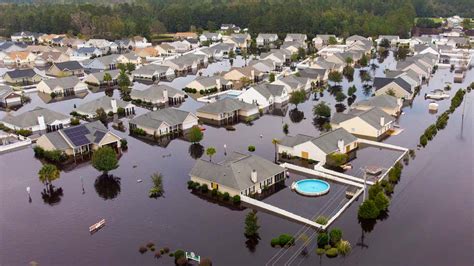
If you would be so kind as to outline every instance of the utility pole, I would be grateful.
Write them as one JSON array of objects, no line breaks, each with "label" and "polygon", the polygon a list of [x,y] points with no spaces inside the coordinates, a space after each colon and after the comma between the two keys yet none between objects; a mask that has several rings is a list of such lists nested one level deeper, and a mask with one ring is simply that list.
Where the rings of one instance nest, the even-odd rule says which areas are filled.
[{"label": "utility pole", "polygon": [[364,176],[364,184],[363,199],[363,203],[366,199],[367,183],[366,184],[367,174],[365,168],[361,168],[362,172],[363,170]]}]

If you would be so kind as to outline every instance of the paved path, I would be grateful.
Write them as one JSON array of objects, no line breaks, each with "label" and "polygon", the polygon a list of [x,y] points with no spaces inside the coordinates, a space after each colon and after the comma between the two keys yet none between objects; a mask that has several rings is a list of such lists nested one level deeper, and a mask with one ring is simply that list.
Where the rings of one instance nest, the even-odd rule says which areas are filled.
[{"label": "paved path", "polygon": [[275,214],[280,215],[300,223],[319,229],[325,229],[325,227],[315,222],[303,217],[282,209],[266,203],[254,199],[243,195],[241,195],[241,201],[253,206],[267,211]]}]

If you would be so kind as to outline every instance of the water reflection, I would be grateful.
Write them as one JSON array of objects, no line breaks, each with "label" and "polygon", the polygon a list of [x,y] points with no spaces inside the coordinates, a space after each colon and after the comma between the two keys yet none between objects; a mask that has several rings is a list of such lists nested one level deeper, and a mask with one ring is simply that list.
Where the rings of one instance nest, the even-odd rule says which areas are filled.
[{"label": "water reflection", "polygon": [[190,145],[188,150],[189,154],[192,158],[196,160],[197,159],[201,158],[204,152],[204,148],[201,144],[197,143],[195,143]]},{"label": "water reflection", "polygon": [[99,176],[98,176],[94,182],[94,186],[98,195],[105,200],[113,199],[115,198],[120,194],[121,190],[121,179],[112,175],[109,175],[103,174]]},{"label": "water reflection", "polygon": [[42,198],[45,204],[47,204],[53,206],[59,204],[60,201],[63,196],[63,190],[61,187],[57,188],[54,185],[51,184],[46,186],[41,193]]},{"label": "water reflection", "polygon": [[370,233],[374,228],[377,221],[376,219],[364,219],[359,217],[358,220],[359,224],[360,224],[363,231],[363,232]]},{"label": "water reflection", "polygon": [[245,243],[248,250],[253,253],[256,251],[256,246],[258,245],[260,238],[260,236],[256,235],[258,236],[246,237]]},{"label": "water reflection", "polygon": [[297,123],[301,122],[304,118],[304,112],[299,110],[295,108],[289,111],[289,116],[290,120],[294,123]]},{"label": "water reflection", "polygon": [[339,112],[344,112],[346,109],[346,105],[342,103],[339,103],[335,104],[335,106],[336,112],[341,113]]}]

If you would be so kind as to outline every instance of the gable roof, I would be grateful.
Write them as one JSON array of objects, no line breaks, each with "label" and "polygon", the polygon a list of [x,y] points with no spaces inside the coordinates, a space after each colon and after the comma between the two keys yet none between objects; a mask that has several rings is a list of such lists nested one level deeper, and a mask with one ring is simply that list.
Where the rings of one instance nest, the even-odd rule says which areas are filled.
[{"label": "gable roof", "polygon": [[60,70],[62,71],[67,70],[78,70],[83,69],[82,65],[77,61],[67,61],[63,62],[57,62],[53,63],[53,66],[55,66]]},{"label": "gable roof", "polygon": [[308,135],[299,134],[295,136],[286,136],[281,140],[279,144],[283,146],[289,147],[293,147],[310,141],[311,142],[325,153],[328,154],[332,153],[338,150],[338,141],[343,140],[345,144],[352,143],[358,139],[343,128],[339,128],[329,132],[324,133],[317,137],[308,136]]},{"label": "gable roof", "polygon": [[250,110],[258,107],[254,106],[256,105],[249,104],[239,100],[231,98],[225,98],[223,99],[215,101],[217,102],[210,103],[204,106],[197,109],[197,112],[201,112],[205,113],[216,114],[227,113],[240,110]]},{"label": "gable roof", "polygon": [[91,144],[99,144],[103,139],[109,131],[100,121],[95,121],[93,122],[87,123],[63,129],[53,132],[48,133],[44,135],[53,145],[56,149],[61,150],[78,147]]},{"label": "gable roof", "polygon": [[43,81],[48,87],[52,89],[58,86],[64,88],[71,88],[75,86],[79,83],[81,82],[78,77],[74,76],[69,76],[67,77],[62,77],[60,78],[43,80]]},{"label": "gable roof", "polygon": [[22,78],[32,78],[38,74],[33,70],[35,69],[14,69],[16,70],[9,71],[4,74],[6,75],[7,73],[9,77],[13,79]]},{"label": "gable roof", "polygon": [[412,93],[411,85],[401,77],[392,78],[382,77],[375,77],[373,83],[373,88],[374,86],[376,90],[380,90],[381,89],[387,85],[393,82],[400,86],[401,88],[410,93]]},{"label": "gable roof", "polygon": [[103,97],[98,98],[82,104],[77,107],[76,110],[84,113],[95,114],[97,110],[97,109],[101,108],[105,110],[106,111],[112,109],[111,101],[115,99],[117,103],[117,107],[121,107],[124,108],[131,104],[120,99],[116,99],[112,97],[107,96],[103,96]]},{"label": "gable roof", "polygon": [[[143,98],[148,100],[151,101],[157,100],[163,98],[163,94],[164,90],[167,90],[168,96],[169,97],[173,97],[177,95],[182,95],[185,93],[181,91],[169,86],[165,85],[152,84],[151,86],[144,90],[132,90],[131,94],[129,95],[133,98]],[[164,99],[167,100],[169,99]]]},{"label": "gable roof", "polygon": [[130,123],[145,127],[157,129],[163,122],[170,126],[174,126],[182,124],[185,120],[191,113],[186,111],[181,110],[174,108],[166,108],[152,111],[136,117],[130,120]]},{"label": "gable roof", "polygon": [[380,124],[380,118],[384,116],[385,124],[395,121],[395,118],[391,116],[378,107],[373,107],[373,108],[363,111],[352,109],[347,113],[338,113],[334,114],[331,120],[332,123],[338,124],[345,121],[358,117],[376,129],[381,129],[382,127]]},{"label": "gable roof", "polygon": [[195,164],[190,173],[191,176],[195,176],[231,188],[242,191],[256,184],[251,181],[251,174],[254,169],[257,173],[257,183],[274,176],[280,173],[284,172],[284,168],[256,155],[247,155],[242,153],[232,152],[224,161],[217,163],[211,162],[200,159]]},{"label": "gable roof", "polygon": [[2,121],[6,123],[14,125],[21,128],[27,128],[32,127],[38,125],[38,117],[43,116],[46,124],[49,124],[57,120],[62,120],[69,119],[69,116],[46,108],[40,107],[36,107],[35,109],[25,112],[16,116],[10,115],[5,116]]},{"label": "gable roof", "polygon": [[13,90],[14,89],[9,86],[0,85],[0,99],[4,99],[10,95],[10,94],[15,93],[17,93]]},{"label": "gable roof", "polygon": [[365,100],[362,100],[354,104],[353,107],[357,108],[359,106],[366,106],[384,108],[395,108],[399,107],[399,101],[396,97],[386,94],[381,94],[383,95],[378,95]]}]

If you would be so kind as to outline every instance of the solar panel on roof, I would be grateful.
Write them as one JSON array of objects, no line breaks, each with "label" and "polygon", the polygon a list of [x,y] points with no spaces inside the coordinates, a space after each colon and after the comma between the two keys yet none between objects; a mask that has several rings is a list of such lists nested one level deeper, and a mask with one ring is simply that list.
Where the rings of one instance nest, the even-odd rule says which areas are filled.
[{"label": "solar panel on roof", "polygon": [[90,133],[88,129],[84,126],[79,126],[77,127],[76,127],[64,129],[64,132],[68,138],[72,141],[75,146],[82,146],[90,143],[89,139],[85,136]]}]

